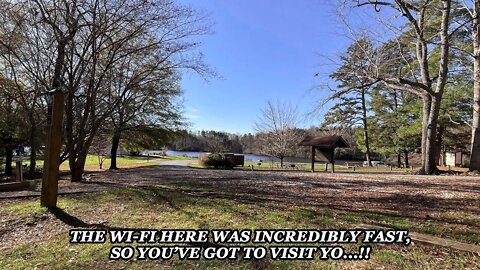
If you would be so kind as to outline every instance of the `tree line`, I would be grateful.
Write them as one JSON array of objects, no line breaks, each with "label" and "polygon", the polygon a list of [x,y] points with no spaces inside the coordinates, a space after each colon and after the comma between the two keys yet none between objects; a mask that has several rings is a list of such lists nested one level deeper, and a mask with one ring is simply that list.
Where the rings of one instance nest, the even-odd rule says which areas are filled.
[{"label": "tree line", "polygon": [[[312,127],[305,129],[296,127],[294,130],[294,136],[289,135],[292,139],[284,144],[277,144],[276,140],[282,140],[281,136],[272,132],[265,131],[261,132],[242,134],[238,134],[210,130],[196,131],[190,131],[184,130],[178,133],[177,137],[171,142],[165,145],[165,149],[179,151],[209,152],[214,153],[237,153],[261,155],[272,157],[281,162],[286,158],[298,158],[305,159],[309,158],[310,153],[310,149],[298,146],[298,144],[305,136],[310,135],[326,136],[331,135],[340,135],[352,146],[348,149],[338,149],[336,155],[338,158],[346,160],[355,160],[359,161],[363,160],[363,153],[357,144],[356,138],[357,128]],[[379,153],[374,153],[373,157],[379,159],[386,159],[388,157]]]}]

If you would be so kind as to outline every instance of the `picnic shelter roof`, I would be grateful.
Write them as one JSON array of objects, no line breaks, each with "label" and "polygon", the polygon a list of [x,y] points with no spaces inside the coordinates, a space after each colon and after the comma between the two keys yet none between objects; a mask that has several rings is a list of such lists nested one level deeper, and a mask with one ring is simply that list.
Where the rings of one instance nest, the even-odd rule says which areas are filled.
[{"label": "picnic shelter roof", "polygon": [[334,136],[308,136],[303,139],[298,145],[301,146],[312,146],[320,148],[346,148],[350,147],[348,143],[340,136],[332,135]]}]

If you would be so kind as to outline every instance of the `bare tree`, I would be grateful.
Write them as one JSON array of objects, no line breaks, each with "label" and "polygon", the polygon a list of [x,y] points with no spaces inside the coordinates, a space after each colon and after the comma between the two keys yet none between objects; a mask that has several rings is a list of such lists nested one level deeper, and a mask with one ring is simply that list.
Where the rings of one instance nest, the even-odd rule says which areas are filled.
[{"label": "bare tree", "polygon": [[226,149],[225,144],[225,139],[220,137],[212,136],[208,136],[210,137],[206,138],[206,143],[208,150],[209,151],[213,153],[224,153]]},{"label": "bare tree", "polygon": [[[188,7],[177,5],[170,1],[148,1],[140,0],[124,2],[120,1],[93,1],[84,7],[88,15],[83,18],[87,26],[79,30],[75,41],[68,54],[67,84],[68,94],[66,104],[66,133],[68,157],[73,181],[81,181],[88,149],[98,129],[113,112],[128,92],[139,87],[146,80],[150,80],[153,72],[161,68],[173,69],[188,68],[201,72],[206,70],[197,57],[187,54],[198,45],[189,38],[196,35],[204,34],[206,30],[201,23],[203,17],[198,15]],[[150,60],[148,64],[150,68],[127,69],[121,68],[121,65],[129,65],[132,57],[143,57]],[[126,83],[118,92],[114,89],[112,80],[118,79],[118,75],[111,78],[112,70],[128,71],[120,75]]]},{"label": "bare tree", "polygon": [[472,124],[467,124],[471,129],[471,143],[470,170],[480,170],[480,17],[480,0],[472,0],[468,1],[457,1],[462,5],[458,8],[459,12],[455,18],[455,23],[460,26],[457,28],[458,32],[463,32],[466,36],[470,36],[470,45],[466,48],[463,46],[454,47],[454,49],[469,57],[472,61],[473,65],[473,105]]},{"label": "bare tree", "polygon": [[473,0],[473,5],[471,9],[467,4],[464,8],[468,11],[469,19],[471,18],[473,51],[471,55],[473,59],[473,73],[474,77],[473,84],[473,90],[474,94],[473,99],[473,115],[471,127],[472,129],[471,148],[470,163],[470,170],[480,170],[480,17],[480,0]]},{"label": "bare tree", "polygon": [[104,161],[108,158],[109,148],[109,143],[107,139],[108,138],[106,135],[102,134],[97,134],[97,135],[93,141],[91,146],[89,152],[97,157],[98,165],[99,165],[99,169],[102,170],[103,168]]},{"label": "bare tree", "polygon": [[31,3],[26,1],[1,1],[0,6],[0,34],[0,64],[3,74],[14,82],[16,90],[11,96],[21,109],[19,112],[28,124],[25,129],[27,139],[23,142],[31,146],[29,178],[34,177],[36,162],[37,149],[41,145],[44,134],[43,126],[46,119],[45,115],[46,105],[45,92],[52,87],[53,68],[57,60],[54,56],[56,51],[55,43],[51,40],[47,40],[43,37],[50,35],[55,36],[49,29],[41,27],[43,20],[36,9],[32,8]]},{"label": "bare tree", "polygon": [[[422,160],[422,168],[421,173],[432,174],[436,169],[435,159],[438,117],[442,99],[447,80],[449,68],[449,53],[452,36],[450,31],[451,21],[450,15],[452,0],[432,1],[422,1],[414,2],[401,0],[391,1],[379,1],[369,0],[365,1],[355,0],[357,6],[373,5],[378,12],[382,6],[389,7],[406,19],[410,30],[401,37],[410,39],[415,45],[415,61],[412,63],[404,61],[402,46],[397,47],[399,58],[391,57],[391,47],[397,43],[390,42],[376,51],[376,56],[372,57],[371,68],[369,77],[384,84],[389,88],[398,91],[407,91],[420,97],[423,101]],[[392,73],[392,63],[397,63],[403,61],[408,72],[402,72],[395,68]],[[433,14],[438,14],[440,18],[438,23],[433,23],[426,18]],[[432,62],[431,56],[434,51],[439,51],[439,57]],[[419,73],[419,77],[415,76]]]},{"label": "bare tree", "polygon": [[[132,136],[136,137],[150,134],[155,136],[154,140],[146,140],[143,142],[161,143],[161,139],[171,136],[182,124],[182,120],[180,111],[181,107],[178,103],[178,98],[182,93],[178,84],[180,76],[175,72],[162,66],[151,65],[151,60],[147,57],[137,57],[133,56],[128,59],[129,65],[123,65],[110,76],[113,90],[119,94],[124,92],[118,105],[107,120],[112,125],[112,136],[111,159],[110,169],[117,169],[116,161],[117,151],[121,140],[125,136]],[[122,74],[130,72],[145,72],[144,78],[137,83],[132,82]],[[162,136],[158,136],[158,132],[151,133],[155,129],[163,132]],[[145,147],[158,147],[158,145],[151,145]]]},{"label": "bare tree", "polygon": [[283,167],[284,158],[290,156],[294,151],[294,149],[301,140],[300,135],[296,127],[298,123],[298,115],[297,108],[285,103],[269,101],[264,109],[262,109],[255,126],[259,140],[261,153],[273,157],[280,159],[281,166]]},{"label": "bare tree", "polygon": [[[10,62],[11,69],[18,73],[17,79],[28,73],[31,79],[28,85],[31,89],[60,89],[66,92],[65,111],[65,149],[61,160],[68,160],[73,181],[81,181],[88,150],[98,130],[121,103],[129,92],[136,91],[149,82],[163,79],[157,71],[187,69],[203,74],[209,73],[208,69],[203,63],[201,54],[195,51],[199,44],[192,37],[208,33],[208,28],[205,23],[205,15],[195,12],[192,8],[177,4],[169,0],[132,0],[128,1],[108,0],[104,1],[94,0],[79,1],[53,0],[2,0],[2,10],[15,11],[2,13],[2,22],[12,21],[0,28],[1,41],[1,52],[7,52]],[[122,88],[114,88],[117,81],[123,82]],[[131,61],[140,59],[144,61]]]}]

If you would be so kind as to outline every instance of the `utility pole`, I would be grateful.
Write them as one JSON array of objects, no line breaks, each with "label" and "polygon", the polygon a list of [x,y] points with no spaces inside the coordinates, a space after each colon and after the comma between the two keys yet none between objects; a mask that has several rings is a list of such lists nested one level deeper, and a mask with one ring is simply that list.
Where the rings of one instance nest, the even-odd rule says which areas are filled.
[{"label": "utility pole", "polygon": [[48,128],[43,171],[41,197],[41,206],[51,208],[56,207],[58,191],[59,170],[60,162],[60,155],[62,140],[62,130],[64,106],[64,93],[59,89],[54,89],[48,93],[48,113],[47,122],[49,126]]}]

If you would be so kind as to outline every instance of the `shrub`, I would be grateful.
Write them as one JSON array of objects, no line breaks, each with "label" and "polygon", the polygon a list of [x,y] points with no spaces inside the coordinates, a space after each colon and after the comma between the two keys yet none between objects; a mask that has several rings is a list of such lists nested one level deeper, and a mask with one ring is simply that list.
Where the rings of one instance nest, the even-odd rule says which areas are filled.
[{"label": "shrub", "polygon": [[204,154],[200,155],[199,160],[199,162],[202,166],[207,167],[212,167],[216,169],[221,168],[225,168],[230,169],[234,167],[232,160],[228,158],[223,154],[213,153],[215,154]]},{"label": "shrub", "polygon": [[470,166],[470,158],[468,155],[463,161],[462,165],[461,166],[465,168],[469,168]]}]

